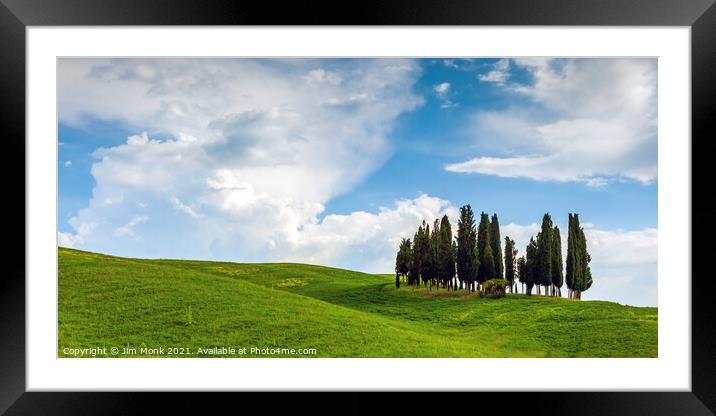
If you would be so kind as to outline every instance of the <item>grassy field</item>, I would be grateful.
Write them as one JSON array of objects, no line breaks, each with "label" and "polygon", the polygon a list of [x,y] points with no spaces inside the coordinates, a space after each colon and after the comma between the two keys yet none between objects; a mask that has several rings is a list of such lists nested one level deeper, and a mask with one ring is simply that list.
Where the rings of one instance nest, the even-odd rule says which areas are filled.
[{"label": "grassy field", "polygon": [[[167,352],[184,353],[183,357],[245,356],[378,357],[657,357],[657,308],[628,306],[602,301],[578,301],[513,294],[501,299],[484,299],[459,292],[432,291],[403,287],[396,289],[392,275],[374,275],[312,265],[279,263],[265,264],[246,264],[194,261],[129,259],[59,248],[58,353],[59,357],[76,357],[83,349],[98,348],[96,356],[126,356],[178,357]],[[315,354],[265,354],[251,353],[251,348],[315,349]],[[234,347],[236,352],[223,355],[213,347]],[[117,348],[117,355],[112,354],[111,347]]]}]

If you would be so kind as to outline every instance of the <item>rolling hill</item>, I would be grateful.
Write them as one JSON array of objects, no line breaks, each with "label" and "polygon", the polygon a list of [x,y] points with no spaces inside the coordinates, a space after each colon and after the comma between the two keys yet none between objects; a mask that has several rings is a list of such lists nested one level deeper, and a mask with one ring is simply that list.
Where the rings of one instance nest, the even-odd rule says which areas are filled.
[{"label": "rolling hill", "polygon": [[[392,275],[374,275],[326,267],[291,263],[247,264],[199,261],[130,259],[63,248],[59,248],[58,301],[58,357],[75,357],[80,349],[104,347],[96,356],[145,356],[178,357],[165,352],[170,348],[179,348],[174,352],[189,352],[182,357],[244,356],[249,357],[305,356],[316,357],[657,357],[658,309],[651,307],[632,307],[604,301],[580,301],[513,294],[501,299],[484,299],[461,292],[428,291],[406,287],[395,289]],[[252,348],[270,348],[315,349],[315,353],[299,354],[276,350],[269,355],[250,352]],[[246,352],[224,354],[213,347],[246,348]],[[111,354],[110,347],[131,348],[127,354]],[[141,348],[165,349],[160,355]]]}]

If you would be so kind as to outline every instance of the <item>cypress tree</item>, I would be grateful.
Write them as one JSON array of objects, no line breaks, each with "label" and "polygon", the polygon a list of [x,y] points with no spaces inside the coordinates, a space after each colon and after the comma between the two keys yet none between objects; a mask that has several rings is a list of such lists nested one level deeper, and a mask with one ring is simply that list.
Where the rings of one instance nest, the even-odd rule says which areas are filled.
[{"label": "cypress tree", "polygon": [[430,226],[426,225],[424,229],[423,245],[421,246],[421,250],[420,252],[422,257],[421,261],[422,267],[421,272],[421,276],[422,284],[427,287],[430,280],[432,278],[434,265],[433,252],[431,245],[431,237]]},{"label": "cypress tree", "polygon": [[456,269],[461,288],[464,284],[467,288],[472,288],[472,282],[475,280],[477,272],[477,266],[474,253],[476,249],[476,236],[474,215],[470,205],[465,205],[460,208],[460,216],[458,221],[457,240],[457,250]]},{"label": "cypress tree", "polygon": [[[457,275],[457,257],[458,251],[457,238],[455,237],[452,242],[451,247],[452,247],[453,269],[453,279],[454,285],[458,283],[459,282],[455,282]],[[461,283],[460,286],[462,286]]]},{"label": "cypress tree", "polygon": [[565,282],[568,289],[568,298],[572,299],[572,294],[575,288],[574,281],[575,268],[576,258],[575,260],[576,252],[575,242],[574,223],[574,219],[572,213],[568,213],[567,253],[565,271]]},{"label": "cypress tree", "polygon": [[510,236],[505,236],[505,259],[504,263],[505,271],[505,278],[509,285],[511,292],[514,292],[516,287],[516,262],[517,250],[515,247],[515,242],[508,237]]},{"label": "cypress tree", "polygon": [[591,256],[587,251],[587,247],[585,234],[583,228],[579,226],[578,217],[576,221],[578,230],[580,254],[581,278],[577,290],[577,298],[581,300],[581,293],[589,289],[593,283],[591,271],[589,264],[591,260]]},{"label": "cypress tree", "polygon": [[527,286],[527,294],[530,295],[535,284],[538,284],[538,280],[539,281],[537,272],[538,272],[537,262],[538,248],[537,244],[533,238],[531,238],[529,243],[526,248],[525,271],[525,282]]},{"label": "cypress tree", "polygon": [[501,244],[500,228],[498,218],[496,213],[493,213],[490,225],[490,232],[492,253],[494,260],[495,269],[495,273],[494,278],[500,279],[504,278],[504,273],[503,258]]},{"label": "cypress tree", "polygon": [[425,280],[425,276],[428,271],[430,253],[429,242],[429,226],[423,221],[414,238],[413,254],[412,281],[415,286],[420,287],[421,278]]},{"label": "cypress tree", "polygon": [[453,254],[453,242],[451,226],[448,216],[444,215],[441,220],[440,225],[440,233],[438,255],[438,279],[442,281],[443,285],[450,289],[451,283],[455,275],[455,258]]},{"label": "cypress tree", "polygon": [[566,282],[569,289],[569,298],[576,299],[581,299],[581,293],[590,288],[593,282],[591,272],[589,265],[591,257],[587,251],[586,239],[583,228],[580,226],[578,214],[573,214],[569,213],[568,247],[566,271]]},{"label": "cypress tree", "polygon": [[414,235],[413,241],[413,245],[410,252],[410,257],[408,277],[408,284],[412,286],[415,285],[420,273],[419,257],[417,254],[417,248],[419,244],[419,240],[421,231],[419,226],[418,231]]},{"label": "cypress tree", "polygon": [[547,294],[546,290],[552,283],[552,267],[553,263],[552,256],[553,247],[552,238],[552,221],[550,216],[547,212],[543,217],[541,231],[537,237],[536,268],[536,275],[537,273],[535,284],[541,285],[545,285],[545,294]]},{"label": "cypress tree", "polygon": [[552,233],[553,252],[552,281],[553,286],[556,288],[556,296],[561,296],[561,288],[563,284],[563,263],[561,247],[561,239],[559,227],[555,226]]},{"label": "cypress tree", "polygon": [[480,283],[495,277],[495,272],[496,268],[491,246],[490,220],[488,214],[481,212],[481,219],[478,227],[477,254],[479,264],[477,279]]},{"label": "cypress tree", "polygon": [[435,218],[433,225],[433,229],[430,238],[430,273],[428,277],[431,286],[434,284],[438,284],[439,280],[439,262],[438,255],[439,257],[440,235],[440,220]]},{"label": "cypress tree", "polygon": [[474,291],[479,287],[480,282],[478,278],[478,272],[480,268],[480,263],[477,245],[476,242],[473,250],[472,255],[473,268],[475,272],[471,282],[471,290]]},{"label": "cypress tree", "polygon": [[516,265],[517,269],[517,278],[522,285],[523,294],[525,292],[525,288],[524,287],[527,281],[526,278],[527,277],[526,270],[526,261],[524,256],[522,256],[517,259]]},{"label": "cypress tree", "polygon": [[484,264],[482,261],[480,264],[480,269],[482,272],[482,276],[478,278],[481,284],[485,282],[486,280],[495,279],[496,277],[495,263],[491,245],[487,245],[485,248],[484,257]]},{"label": "cypress tree", "polygon": [[400,278],[407,276],[410,268],[410,263],[411,259],[410,257],[411,243],[410,239],[402,238],[400,243],[398,252],[396,258],[395,273],[396,271],[396,287],[400,288]]}]

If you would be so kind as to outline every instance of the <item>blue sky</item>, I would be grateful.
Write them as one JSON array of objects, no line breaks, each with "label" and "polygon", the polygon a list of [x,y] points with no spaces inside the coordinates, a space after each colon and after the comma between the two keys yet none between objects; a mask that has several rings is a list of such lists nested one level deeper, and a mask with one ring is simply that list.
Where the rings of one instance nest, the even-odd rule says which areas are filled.
[{"label": "blue sky", "polygon": [[411,236],[418,223],[446,213],[454,220],[459,206],[470,203],[476,211],[497,212],[504,234],[516,239],[520,254],[546,211],[566,230],[567,212],[578,212],[586,229],[596,284],[584,298],[613,300],[628,304],[656,305],[657,177],[656,60],[626,59],[356,59],[256,60],[238,59],[62,59],[58,65],[59,92],[58,169],[59,181],[58,238],[61,245],[125,256],[212,259],[239,261],[300,261],[374,272],[391,272],[395,247],[401,236]]}]

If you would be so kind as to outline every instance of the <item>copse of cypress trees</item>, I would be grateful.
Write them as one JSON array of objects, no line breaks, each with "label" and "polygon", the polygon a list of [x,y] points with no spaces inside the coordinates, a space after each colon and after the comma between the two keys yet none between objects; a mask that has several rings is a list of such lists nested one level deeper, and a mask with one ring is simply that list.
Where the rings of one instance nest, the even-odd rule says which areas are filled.
[{"label": "copse of cypress trees", "polygon": [[490,220],[488,214],[482,211],[480,222],[478,227],[477,246],[477,255],[479,263],[477,279],[480,283],[484,282],[495,277],[495,266],[494,253],[492,253],[491,243]]},{"label": "copse of cypress trees", "polygon": [[505,278],[512,292],[518,292],[517,281],[522,282],[524,293],[531,294],[535,286],[539,295],[541,286],[545,286],[545,295],[561,296],[561,287],[566,283],[570,299],[581,299],[581,293],[590,288],[593,283],[585,233],[579,222],[578,214],[568,213],[567,256],[562,258],[561,235],[559,227],[553,224],[549,213],[544,214],[541,229],[537,236],[531,238],[524,256],[518,258],[515,241],[505,236],[504,262],[501,243],[494,242],[500,236],[499,221],[496,213],[490,218],[485,212],[481,213],[479,224],[476,228],[474,214],[469,204],[460,207],[460,216],[458,220],[457,234],[453,236],[451,224],[447,215],[434,220],[432,228],[423,220],[412,240],[402,237],[395,260],[396,287],[400,287],[401,278],[411,285],[420,287],[421,282],[432,290],[432,285],[439,288],[441,284],[449,290],[455,289],[459,281],[459,289],[475,290],[476,286],[490,279]]},{"label": "copse of cypress trees", "polygon": [[504,274],[503,257],[501,245],[501,241],[499,221],[496,213],[493,213],[490,224],[490,233],[492,253],[493,259],[494,259],[495,273],[493,278],[500,279],[504,279]]},{"label": "copse of cypress trees", "polygon": [[515,247],[515,242],[508,237],[510,236],[505,236],[505,258],[504,262],[505,272],[505,278],[509,284],[510,292],[515,292],[516,284],[516,264],[517,250]]}]

